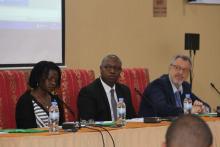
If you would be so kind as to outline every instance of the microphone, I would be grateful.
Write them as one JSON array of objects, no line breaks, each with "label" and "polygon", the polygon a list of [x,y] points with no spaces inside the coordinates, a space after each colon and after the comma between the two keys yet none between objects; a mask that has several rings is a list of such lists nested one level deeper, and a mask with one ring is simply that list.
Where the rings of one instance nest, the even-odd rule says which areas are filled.
[{"label": "microphone", "polygon": [[[213,83],[210,83],[210,85],[214,88],[216,92],[220,95],[220,91],[217,89]],[[219,118],[220,116],[220,106],[217,106],[217,111],[216,109],[217,115]]]},{"label": "microphone", "polygon": [[143,99],[143,97],[146,101],[147,99],[148,104],[150,104],[153,110],[154,115],[155,115],[156,118],[157,116],[157,112],[154,106],[150,100],[148,99],[150,98],[148,98],[144,95],[136,88],[134,89],[137,94]]},{"label": "microphone", "polygon": [[[71,122],[65,122],[62,124],[62,128],[67,131],[76,132],[80,127],[81,129],[81,124],[79,120],[79,123]],[[67,108],[67,109],[73,117],[77,119],[75,112],[72,110],[70,106],[65,103],[62,99],[57,96],[56,96],[57,100]],[[57,95],[56,91],[55,90],[51,92],[48,93],[52,96],[56,95]]]},{"label": "microphone", "polygon": [[[57,96],[56,98],[57,98],[59,102],[60,102],[64,105],[74,118],[76,118],[75,112],[70,108],[70,106],[65,103],[62,99]],[[53,89],[50,93],[49,91],[49,95],[53,96],[58,94],[57,93],[56,89],[55,88],[54,91]]]},{"label": "microphone", "polygon": [[135,92],[140,96],[145,99],[148,103],[149,104],[151,105],[154,115],[154,117],[144,117],[144,123],[160,123],[162,121],[172,121],[176,119],[177,117],[170,116],[166,117],[160,117],[158,116],[158,112],[156,108],[155,108],[153,104],[149,99],[149,98],[144,95],[136,88],[135,87]]},{"label": "microphone", "polygon": [[216,92],[220,95],[220,91],[217,89],[213,83],[210,83],[210,85],[214,88]]},{"label": "microphone", "polygon": [[61,98],[57,97],[57,98],[67,109],[71,114],[72,116],[76,118],[76,121],[74,122],[65,122],[62,124],[62,128],[67,131],[75,132],[82,127],[80,119],[77,119],[77,118],[74,112],[70,107],[70,106],[65,103]]},{"label": "microphone", "polygon": [[70,106],[65,103],[61,98],[57,97],[58,100],[64,105],[74,118],[76,118],[76,116],[74,112],[70,107]]}]

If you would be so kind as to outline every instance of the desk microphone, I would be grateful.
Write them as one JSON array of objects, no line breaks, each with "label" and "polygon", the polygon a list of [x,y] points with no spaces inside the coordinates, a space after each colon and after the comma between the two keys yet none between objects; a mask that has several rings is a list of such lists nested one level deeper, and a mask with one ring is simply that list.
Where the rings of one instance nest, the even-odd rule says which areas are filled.
[{"label": "desk microphone", "polygon": [[[62,99],[57,96],[58,101],[62,103],[64,105],[74,118],[77,118],[74,112],[70,107],[70,106],[65,103]],[[57,93],[55,89],[53,90],[51,91],[53,92],[49,92],[49,95],[53,96],[58,94]]]},{"label": "desk microphone", "polygon": [[[210,83],[210,85],[214,88],[216,92],[220,95],[220,91],[217,89],[213,83]],[[217,111],[216,109],[217,115],[219,118],[220,116],[220,106],[217,106]]]},{"label": "desk microphone", "polygon": [[149,98],[144,95],[136,88],[135,89],[135,90],[139,96],[140,96],[145,99],[152,108],[154,115],[154,117],[144,117],[144,123],[158,123],[162,121],[172,121],[176,119],[178,117],[167,116],[169,117],[160,117],[156,116],[158,115],[157,109],[156,109],[153,104],[149,99]]},{"label": "desk microphone", "polygon": [[[62,128],[67,131],[75,132],[79,129],[81,128],[81,124],[79,120],[77,124],[77,122],[65,122],[62,124]],[[70,107],[70,106],[65,103],[61,98],[57,97],[60,102],[64,105],[71,114],[71,115],[77,119],[77,118],[74,112]]]},{"label": "desk microphone", "polygon": [[76,118],[76,116],[74,112],[70,107],[70,106],[65,103],[61,98],[57,97],[60,102],[64,105],[74,118]]},{"label": "desk microphone", "polygon": [[[79,124],[77,124],[74,122],[65,122],[62,124],[62,128],[67,131],[76,132],[80,127],[78,126],[81,126],[79,121]],[[57,96],[58,97],[56,97],[59,102],[64,105],[71,114],[73,117],[77,119],[77,118],[74,112],[70,107],[70,106],[65,103],[62,99]],[[57,95],[55,91],[51,91],[53,92],[49,93],[51,96],[56,95]]]},{"label": "desk microphone", "polygon": [[217,89],[213,83],[210,83],[210,85],[214,88],[216,92],[220,95],[220,91]]},{"label": "desk microphone", "polygon": [[147,99],[148,105],[149,103],[151,107],[152,107],[154,115],[155,115],[156,118],[157,116],[157,112],[154,106],[150,100],[149,99],[149,98],[144,95],[136,88],[134,89],[137,94],[143,99],[143,97],[146,101]]}]

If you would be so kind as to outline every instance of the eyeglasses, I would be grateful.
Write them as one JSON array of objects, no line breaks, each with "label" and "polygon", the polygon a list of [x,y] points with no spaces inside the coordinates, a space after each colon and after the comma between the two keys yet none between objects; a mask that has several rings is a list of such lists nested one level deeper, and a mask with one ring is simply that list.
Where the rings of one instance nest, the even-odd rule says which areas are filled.
[{"label": "eyeglasses", "polygon": [[179,72],[182,71],[185,73],[187,73],[191,70],[188,68],[182,68],[181,66],[177,65],[171,64],[172,68],[173,66],[175,70]]},{"label": "eyeglasses", "polygon": [[108,71],[109,71],[113,69],[114,71],[119,72],[123,69],[122,68],[117,66],[105,65],[106,66],[102,66]]}]

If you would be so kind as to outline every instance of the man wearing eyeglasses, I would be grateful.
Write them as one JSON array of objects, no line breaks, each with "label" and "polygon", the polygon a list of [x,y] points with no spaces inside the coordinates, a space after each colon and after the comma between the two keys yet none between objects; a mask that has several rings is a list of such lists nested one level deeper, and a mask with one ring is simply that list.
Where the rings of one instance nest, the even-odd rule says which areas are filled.
[{"label": "man wearing eyeglasses", "polygon": [[133,106],[131,102],[131,98],[130,91],[128,87],[122,84],[117,83],[117,81],[119,77],[122,70],[122,63],[120,59],[115,55],[110,54],[103,58],[103,59],[100,66],[100,74],[102,75],[93,82],[87,86],[81,89],[78,97],[78,101],[79,117],[82,120],[88,120],[92,119],[95,121],[115,121],[117,116],[117,103],[119,98],[123,98],[126,105],[126,118],[128,119],[132,118],[136,116]]},{"label": "man wearing eyeglasses", "polygon": [[190,72],[192,65],[191,61],[189,57],[184,55],[176,55],[171,62],[169,67],[169,71],[168,75],[163,75],[159,78],[150,83],[143,93],[143,97],[140,106],[139,115],[144,117],[153,116],[165,117],[170,116],[177,116],[183,113],[183,101],[185,97],[185,94],[190,94],[190,96],[193,102],[191,113],[203,113],[208,112],[210,108],[208,104],[205,103],[201,100],[194,94],[191,91],[190,84],[186,81]]}]

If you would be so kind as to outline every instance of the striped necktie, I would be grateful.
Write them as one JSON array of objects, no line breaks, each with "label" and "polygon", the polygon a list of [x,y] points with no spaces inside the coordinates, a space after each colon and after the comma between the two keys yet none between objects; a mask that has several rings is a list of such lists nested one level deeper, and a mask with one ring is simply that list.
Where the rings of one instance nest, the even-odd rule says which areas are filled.
[{"label": "striped necktie", "polygon": [[176,106],[182,108],[181,97],[180,98],[180,93],[181,92],[177,91],[176,90],[175,95]]}]

